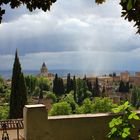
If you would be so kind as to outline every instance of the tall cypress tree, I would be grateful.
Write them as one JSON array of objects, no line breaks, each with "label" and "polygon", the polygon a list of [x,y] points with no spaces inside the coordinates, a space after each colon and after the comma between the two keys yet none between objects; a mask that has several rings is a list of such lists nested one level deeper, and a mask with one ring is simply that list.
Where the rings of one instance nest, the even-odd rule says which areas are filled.
[{"label": "tall cypress tree", "polygon": [[73,80],[73,85],[74,97],[75,102],[77,102],[77,98],[76,87],[76,79],[74,75]]},{"label": "tall cypress tree", "polygon": [[93,92],[95,97],[99,97],[100,95],[100,90],[98,80],[98,78],[96,78],[94,88],[93,87],[94,92]]},{"label": "tall cypress tree", "polygon": [[58,90],[58,76],[59,75],[55,74],[55,77],[53,81],[53,91],[57,96]]},{"label": "tall cypress tree", "polygon": [[21,71],[21,66],[19,60],[18,54],[16,50],[15,57],[15,59],[13,67],[12,82],[11,88],[10,103],[10,111],[9,116],[11,119],[22,118],[23,116],[23,108],[26,103],[27,105],[27,91],[25,82],[23,74]]},{"label": "tall cypress tree", "polygon": [[67,76],[67,93],[69,93],[70,92],[72,88],[71,87],[71,79],[70,72]]}]

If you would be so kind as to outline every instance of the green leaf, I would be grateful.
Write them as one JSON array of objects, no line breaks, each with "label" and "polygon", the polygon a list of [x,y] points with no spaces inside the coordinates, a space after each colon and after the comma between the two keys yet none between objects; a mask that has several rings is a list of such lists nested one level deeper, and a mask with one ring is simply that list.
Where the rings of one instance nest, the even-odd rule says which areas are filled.
[{"label": "green leaf", "polygon": [[132,8],[132,0],[129,0],[127,6],[127,10],[131,10]]},{"label": "green leaf", "polygon": [[128,135],[126,133],[122,133],[122,138],[126,138]]},{"label": "green leaf", "polygon": [[117,130],[117,128],[115,127],[111,129],[111,133],[114,134],[114,132],[118,131]]},{"label": "green leaf", "polygon": [[129,120],[133,119],[138,120],[140,119],[138,115],[137,116],[137,112],[132,112],[128,117]]}]

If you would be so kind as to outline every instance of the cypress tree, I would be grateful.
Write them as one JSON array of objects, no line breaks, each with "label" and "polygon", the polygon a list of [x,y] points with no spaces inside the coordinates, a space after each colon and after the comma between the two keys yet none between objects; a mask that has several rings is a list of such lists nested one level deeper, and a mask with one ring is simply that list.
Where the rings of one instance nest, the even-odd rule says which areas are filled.
[{"label": "cypress tree", "polygon": [[99,97],[100,95],[100,91],[99,87],[98,78],[96,78],[95,85],[94,86],[94,90],[93,88],[94,92],[93,92],[95,97]]},{"label": "cypress tree", "polygon": [[13,67],[12,82],[11,88],[10,103],[10,110],[9,115],[10,119],[22,118],[23,116],[23,108],[26,103],[27,105],[27,91],[25,82],[23,74],[21,71],[21,66],[19,60],[17,50],[15,54],[15,59]]},{"label": "cypress tree", "polygon": [[77,102],[77,97],[76,84],[76,80],[74,75],[73,80],[73,85],[74,97],[75,102]]},{"label": "cypress tree", "polygon": [[55,77],[53,81],[53,91],[56,95],[58,92],[58,75],[56,74],[55,73]]},{"label": "cypress tree", "polygon": [[127,82],[126,85],[126,92],[129,92],[130,86],[129,87],[129,82]]},{"label": "cypress tree", "polygon": [[63,95],[65,90],[64,87],[63,79],[61,78],[59,78],[59,94],[60,96]]},{"label": "cypress tree", "polygon": [[67,93],[69,93],[70,92],[72,88],[70,87],[72,87],[71,84],[71,79],[70,72],[67,76]]}]

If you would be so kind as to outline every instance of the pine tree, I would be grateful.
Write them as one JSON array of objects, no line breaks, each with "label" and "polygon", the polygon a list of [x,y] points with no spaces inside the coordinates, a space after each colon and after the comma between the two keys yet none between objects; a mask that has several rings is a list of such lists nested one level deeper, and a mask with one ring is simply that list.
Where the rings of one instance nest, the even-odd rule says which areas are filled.
[{"label": "pine tree", "polygon": [[10,111],[9,115],[10,119],[22,118],[23,116],[23,108],[26,103],[27,105],[27,91],[25,82],[23,74],[21,71],[21,66],[19,60],[17,50],[15,54],[15,59],[13,67],[12,82],[11,88],[10,103]]}]

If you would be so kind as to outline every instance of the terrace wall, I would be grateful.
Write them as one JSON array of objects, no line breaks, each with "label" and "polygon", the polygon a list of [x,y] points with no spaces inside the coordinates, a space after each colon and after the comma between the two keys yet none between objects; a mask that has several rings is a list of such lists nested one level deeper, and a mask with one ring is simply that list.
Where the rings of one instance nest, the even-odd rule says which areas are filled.
[{"label": "terrace wall", "polygon": [[[52,117],[48,117],[46,109],[44,105],[26,105],[24,109],[24,130],[25,140],[107,140],[106,136],[109,131],[108,124],[108,122],[112,119],[113,115],[105,114],[95,114],[79,115],[59,116]],[[137,128],[134,133],[134,137],[138,135],[138,131],[140,127],[140,122],[139,120],[136,124]]]}]

